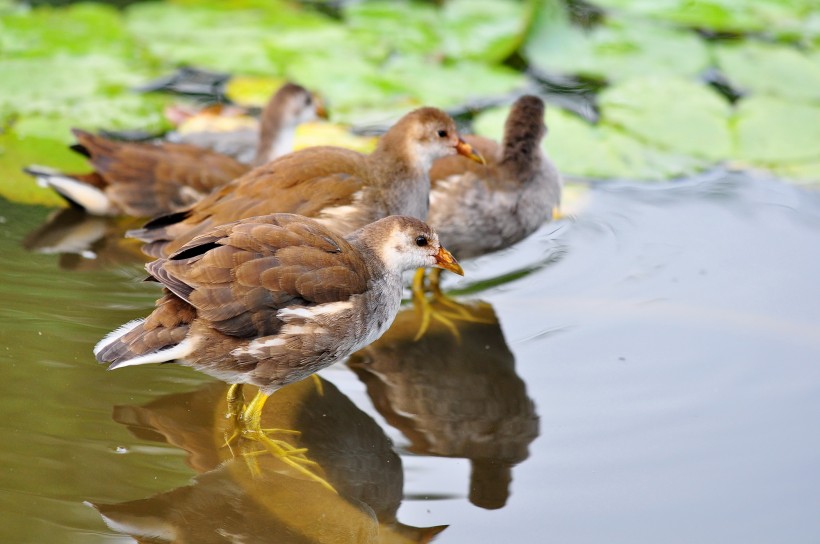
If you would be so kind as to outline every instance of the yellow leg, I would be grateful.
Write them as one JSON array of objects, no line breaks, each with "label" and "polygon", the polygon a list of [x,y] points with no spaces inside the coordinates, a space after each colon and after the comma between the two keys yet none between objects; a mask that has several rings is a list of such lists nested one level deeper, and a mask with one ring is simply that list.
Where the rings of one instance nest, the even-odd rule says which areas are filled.
[{"label": "yellow leg", "polygon": [[[433,269],[429,276],[429,289],[432,295],[433,303],[425,295],[425,269],[418,269],[413,282],[413,298],[416,308],[421,312],[419,329],[414,338],[416,342],[428,331],[431,321],[434,319],[443,325],[460,341],[461,336],[455,321],[483,323],[485,321],[473,317],[469,311],[443,293],[440,286],[441,269]],[[435,309],[434,305],[440,307]]]},{"label": "yellow leg", "polygon": [[247,406],[241,416],[242,424],[242,435],[245,439],[256,441],[262,444],[268,452],[303,475],[312,480],[335,492],[334,488],[323,478],[312,471],[307,467],[318,468],[318,464],[306,457],[306,448],[296,448],[286,441],[269,438],[268,433],[277,432],[283,432],[292,434],[296,431],[282,431],[275,429],[261,429],[261,422],[262,410],[269,395],[265,394],[260,391]]}]

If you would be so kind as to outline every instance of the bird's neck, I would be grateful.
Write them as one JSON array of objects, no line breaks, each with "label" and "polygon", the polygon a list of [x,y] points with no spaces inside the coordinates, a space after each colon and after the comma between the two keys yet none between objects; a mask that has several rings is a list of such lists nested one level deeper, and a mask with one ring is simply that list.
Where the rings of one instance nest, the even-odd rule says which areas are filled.
[{"label": "bird's neck", "polygon": [[293,148],[295,138],[296,126],[285,122],[280,115],[264,115],[261,122],[260,131],[260,137],[254,162],[254,166],[259,166],[290,152]]},{"label": "bird's neck", "polygon": [[367,158],[370,164],[371,180],[374,189],[372,198],[380,200],[383,204],[383,210],[386,215],[406,215],[425,220],[427,215],[430,189],[429,170],[432,162],[416,157],[406,149],[406,145],[384,145],[381,141],[379,147]]}]

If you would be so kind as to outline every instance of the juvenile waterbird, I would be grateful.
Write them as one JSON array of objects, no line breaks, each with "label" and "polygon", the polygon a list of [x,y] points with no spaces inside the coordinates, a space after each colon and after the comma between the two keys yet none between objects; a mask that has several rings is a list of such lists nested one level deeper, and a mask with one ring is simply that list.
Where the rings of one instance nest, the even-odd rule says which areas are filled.
[{"label": "juvenile waterbird", "polygon": [[[127,323],[102,339],[93,350],[97,360],[112,369],[142,364],[177,362],[233,384],[253,384],[261,389],[238,417],[242,436],[262,443],[267,450],[318,481],[322,481],[289,456],[281,441],[272,440],[260,427],[262,409],[267,397],[284,385],[301,380],[373,342],[386,331],[398,312],[402,295],[402,272],[418,267],[440,267],[462,275],[462,269],[449,252],[440,245],[437,234],[420,219],[393,215],[368,225],[343,238],[312,219],[290,214],[272,214],[218,226],[188,243],[173,254],[145,265],[152,278],[166,289],[150,316]],[[236,405],[235,391],[233,387],[228,399]]]}]

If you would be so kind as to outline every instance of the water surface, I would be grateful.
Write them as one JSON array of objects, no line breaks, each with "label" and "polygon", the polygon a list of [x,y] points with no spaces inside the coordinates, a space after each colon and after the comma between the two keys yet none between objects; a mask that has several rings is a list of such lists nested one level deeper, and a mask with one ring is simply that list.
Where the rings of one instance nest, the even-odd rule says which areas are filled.
[{"label": "water surface", "polygon": [[[556,541],[569,543],[816,542],[820,536],[820,440],[816,431],[820,407],[820,252],[820,196],[773,179],[717,172],[695,180],[658,185],[610,184],[592,186],[576,216],[543,227],[537,235],[508,251],[466,264],[467,277],[445,284],[457,290],[462,316],[457,335],[438,323],[416,343],[417,317],[410,308],[377,345],[323,372],[323,393],[309,380],[276,393],[265,413],[272,426],[295,428],[340,495],[329,494],[261,455],[255,466],[240,453],[224,447],[224,386],[194,371],[170,365],[137,367],[108,372],[94,362],[90,349],[102,335],[127,320],[146,314],[158,294],[156,284],[144,283],[138,248],[117,238],[124,225],[61,214],[59,229],[43,228],[53,211],[0,202],[0,297],[2,445],[0,449],[0,542],[166,542],[412,542],[432,538],[443,543]],[[84,243],[65,241],[65,232],[79,233]]]}]

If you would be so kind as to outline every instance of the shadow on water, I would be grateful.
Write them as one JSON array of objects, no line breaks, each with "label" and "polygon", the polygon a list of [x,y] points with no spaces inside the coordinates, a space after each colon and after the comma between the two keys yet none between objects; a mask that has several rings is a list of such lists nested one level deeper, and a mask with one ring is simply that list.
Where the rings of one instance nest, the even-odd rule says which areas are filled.
[{"label": "shadow on water", "polygon": [[266,454],[241,453],[225,445],[231,426],[226,416],[225,386],[212,383],[193,392],[166,396],[141,406],[116,406],[112,417],[142,440],[165,442],[185,451],[187,464],[198,474],[191,484],[144,499],[114,504],[93,504],[111,529],[152,542],[260,542],[275,537],[276,542],[357,543],[426,542],[446,527],[414,527],[401,524],[395,517],[402,499],[403,476],[401,460],[380,427],[328,381],[322,379],[321,392],[313,380],[305,380],[279,390],[264,407],[263,427],[298,430],[299,438],[286,437],[299,447],[307,447],[309,457],[319,464],[328,482],[337,490],[337,494],[293,471],[289,466]]},{"label": "shadow on water", "polygon": [[[350,358],[349,365],[367,387],[368,394],[379,413],[410,440],[409,450],[417,454],[470,459],[471,468],[469,499],[474,505],[488,509],[502,508],[508,501],[512,467],[528,458],[528,445],[538,436],[538,419],[533,402],[527,395],[525,384],[515,372],[514,357],[507,345],[492,306],[484,301],[457,305],[461,315],[454,330],[435,320],[420,339],[415,339],[421,325],[420,314],[414,307],[401,311],[385,336]],[[454,313],[452,305],[433,302],[433,310]]]}]

